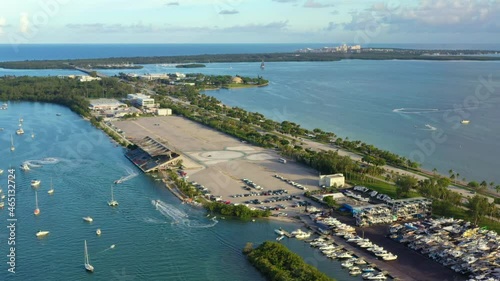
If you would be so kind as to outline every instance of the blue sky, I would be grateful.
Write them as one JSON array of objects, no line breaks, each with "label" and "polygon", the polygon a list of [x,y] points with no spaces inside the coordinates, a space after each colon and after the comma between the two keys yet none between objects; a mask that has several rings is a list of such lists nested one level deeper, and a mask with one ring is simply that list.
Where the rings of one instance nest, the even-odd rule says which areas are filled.
[{"label": "blue sky", "polygon": [[348,42],[362,44],[375,43],[500,43],[500,0],[391,0],[387,1],[365,0],[132,0],[2,0],[0,7],[0,43],[149,43],[334,43]]}]

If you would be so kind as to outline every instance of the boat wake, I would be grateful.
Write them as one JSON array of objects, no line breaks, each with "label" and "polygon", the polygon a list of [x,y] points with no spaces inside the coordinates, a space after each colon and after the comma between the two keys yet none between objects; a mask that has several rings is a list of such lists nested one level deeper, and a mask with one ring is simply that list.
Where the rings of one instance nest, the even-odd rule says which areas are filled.
[{"label": "boat wake", "polygon": [[128,175],[124,176],[119,179],[114,181],[115,184],[119,184],[129,180],[139,175],[137,173],[130,169],[126,169],[128,173]]},{"label": "boat wake", "polygon": [[428,130],[433,131],[437,130],[437,128],[429,124],[426,124],[424,130]]},{"label": "boat wake", "polygon": [[23,162],[23,164],[27,164],[30,168],[38,168],[43,166],[44,165],[51,165],[56,164],[60,162],[60,159],[49,157],[48,158],[44,158],[40,160],[28,160]]},{"label": "boat wake", "polygon": [[116,245],[114,244],[111,245],[111,246],[97,253],[98,254],[103,253],[110,250],[114,249]]},{"label": "boat wake", "polygon": [[151,202],[154,207],[164,216],[172,220],[171,225],[177,225],[192,228],[207,228],[214,227],[218,222],[215,217],[207,221],[207,219],[203,218],[189,217],[188,214],[181,210],[170,204],[165,203],[160,200],[152,200]]},{"label": "boat wake", "polygon": [[400,108],[398,109],[393,109],[392,112],[404,114],[418,114],[433,113],[441,111],[438,109],[433,109],[415,108]]}]

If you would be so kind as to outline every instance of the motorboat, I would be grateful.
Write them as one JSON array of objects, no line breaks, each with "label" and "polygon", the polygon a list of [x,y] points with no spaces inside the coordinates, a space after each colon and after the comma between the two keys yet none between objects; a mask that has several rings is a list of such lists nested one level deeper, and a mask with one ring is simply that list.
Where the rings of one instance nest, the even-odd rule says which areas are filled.
[{"label": "motorboat", "polygon": [[463,119],[462,121],[461,119],[461,124],[469,124],[470,122],[470,120]]},{"label": "motorboat", "polygon": [[273,231],[277,234],[281,236],[285,234],[285,232],[280,228],[281,229],[276,229]]},{"label": "motorboat", "polygon": [[372,274],[371,276],[369,276],[366,278],[362,277],[365,279],[372,280],[386,280],[387,278],[388,277],[384,275],[386,274],[380,273],[376,274]]},{"label": "motorboat", "polygon": [[41,181],[37,179],[33,179],[32,181],[31,179],[31,186],[34,187],[38,187],[40,185]]},{"label": "motorboat", "polygon": [[37,237],[43,237],[49,234],[49,231],[45,231],[39,230],[36,234]]},{"label": "motorboat", "polygon": [[0,169],[0,175],[3,174],[4,170]]},{"label": "motorboat", "polygon": [[276,241],[280,241],[286,237],[283,235],[278,237],[277,236]]},{"label": "motorboat", "polygon": [[373,272],[376,270],[373,268],[374,267],[368,266],[361,269],[363,272]]},{"label": "motorboat", "polygon": [[363,265],[368,263],[363,259],[359,259],[354,262],[356,265]]},{"label": "motorboat", "polygon": [[94,271],[94,267],[90,264],[89,257],[88,253],[86,240],[84,240],[84,258],[85,260],[84,265],[85,269],[89,272],[93,272]]},{"label": "motorboat", "polygon": [[30,168],[28,164],[27,163],[23,163],[20,167],[21,170],[26,171],[30,170]]},{"label": "motorboat", "polygon": [[342,252],[344,253],[340,253],[338,256],[337,254],[337,258],[341,259],[345,259],[352,258],[352,255],[348,252]]},{"label": "motorboat", "polygon": [[354,266],[354,265],[351,261],[348,261],[341,263],[341,266],[346,268],[350,268]]},{"label": "motorboat", "polygon": [[309,232],[303,232],[301,233],[295,234],[295,238],[300,239],[305,239],[310,237],[311,235],[311,233]]},{"label": "motorboat", "polygon": [[25,134],[24,133],[24,131],[21,126],[17,131],[16,129],[16,134],[19,135]]},{"label": "motorboat", "polygon": [[398,256],[391,253],[389,253],[389,254],[382,257],[383,259],[383,260],[387,261],[391,261],[396,260]]},{"label": "motorboat", "polygon": [[85,216],[87,217],[83,217],[83,220],[87,222],[93,222],[93,218],[89,217],[91,216]]},{"label": "motorboat", "polygon": [[96,231],[96,235],[99,236],[100,236],[102,232],[101,233],[101,229],[97,229]]},{"label": "motorboat", "polygon": [[4,202],[0,202],[0,208],[4,208],[5,204]]},{"label": "motorboat", "polygon": [[352,267],[349,272],[350,275],[358,275],[362,273],[362,271],[357,267]]}]

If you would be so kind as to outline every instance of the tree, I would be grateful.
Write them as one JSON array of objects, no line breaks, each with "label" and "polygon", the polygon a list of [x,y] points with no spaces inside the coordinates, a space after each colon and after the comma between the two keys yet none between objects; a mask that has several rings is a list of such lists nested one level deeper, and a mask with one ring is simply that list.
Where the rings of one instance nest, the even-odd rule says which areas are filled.
[{"label": "tree", "polygon": [[334,207],[336,205],[336,201],[334,200],[333,196],[327,196],[323,198],[323,201],[330,207]]},{"label": "tree", "polygon": [[469,213],[471,216],[475,225],[477,225],[480,220],[486,215],[489,209],[489,204],[487,198],[483,196],[476,195],[470,199],[468,204],[466,205],[469,209]]},{"label": "tree", "polygon": [[408,196],[411,189],[417,187],[418,181],[415,177],[406,175],[404,175],[397,178],[396,183],[397,187],[396,192],[398,197],[406,197]]}]

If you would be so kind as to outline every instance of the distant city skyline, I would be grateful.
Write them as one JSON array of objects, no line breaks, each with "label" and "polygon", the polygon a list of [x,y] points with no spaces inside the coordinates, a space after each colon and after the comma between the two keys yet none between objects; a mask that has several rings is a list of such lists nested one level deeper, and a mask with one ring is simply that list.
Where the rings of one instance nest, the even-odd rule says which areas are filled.
[{"label": "distant city skyline", "polygon": [[158,0],[87,0],[83,2],[74,0],[4,0],[0,14],[0,44],[75,43],[307,43],[314,42],[318,43],[345,42],[363,45],[377,43],[500,43],[500,0],[425,0],[387,1],[366,0],[362,1],[344,0]]}]

